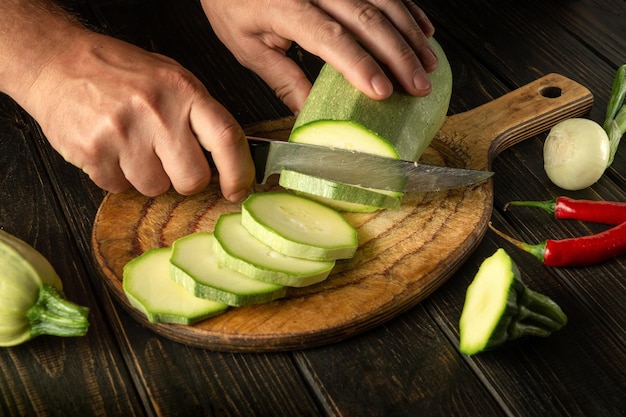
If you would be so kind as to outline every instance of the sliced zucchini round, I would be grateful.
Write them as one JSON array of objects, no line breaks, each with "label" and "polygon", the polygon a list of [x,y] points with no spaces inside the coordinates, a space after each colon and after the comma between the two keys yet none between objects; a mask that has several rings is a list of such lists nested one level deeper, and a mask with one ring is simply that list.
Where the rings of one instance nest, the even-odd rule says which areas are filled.
[{"label": "sliced zucchini round", "polygon": [[252,279],[228,268],[220,267],[213,251],[214,239],[213,233],[197,232],[178,239],[173,243],[170,261],[170,276],[176,282],[198,297],[220,302],[233,306],[241,306],[264,303],[283,297],[286,293],[285,287]]},{"label": "sliced zucchini round", "polygon": [[353,257],[358,246],[358,239],[357,230],[339,213],[335,210],[311,199],[285,192],[268,192],[252,194],[242,203],[242,225],[250,234],[270,247],[283,255],[315,260],[328,260],[345,259]]},{"label": "sliced zucchini round", "polygon": [[168,323],[188,325],[193,324],[226,311],[228,307],[226,304],[196,297],[170,278],[169,262],[172,248],[152,248],[126,264],[123,271],[123,289],[131,305],[140,311],[153,323]]},{"label": "sliced zucchini round", "polygon": [[362,212],[370,212],[379,209],[396,209],[400,207],[403,199],[403,193],[392,191],[370,189],[324,179],[284,169],[281,173],[279,179],[279,185],[283,187],[297,192],[322,202],[337,210],[343,211]]}]

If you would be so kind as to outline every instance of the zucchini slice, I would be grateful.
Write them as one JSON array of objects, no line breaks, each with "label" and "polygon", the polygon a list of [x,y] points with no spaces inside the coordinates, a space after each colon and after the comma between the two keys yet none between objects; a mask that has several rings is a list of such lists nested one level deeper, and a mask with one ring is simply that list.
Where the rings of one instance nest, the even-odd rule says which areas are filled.
[{"label": "zucchini slice", "polygon": [[467,355],[471,355],[500,346],[509,341],[528,336],[537,336],[546,337],[566,324],[567,318],[559,306],[549,297],[531,290],[523,283],[517,266],[504,249],[500,248],[482,263],[477,274],[467,290],[465,302],[459,322],[460,334],[459,350]]},{"label": "zucchini slice", "polygon": [[224,312],[228,308],[226,304],[199,298],[194,296],[180,285],[174,282],[170,277],[169,261],[171,254],[171,247],[150,249],[132,260],[125,265],[123,272],[123,289],[131,305],[140,311],[153,323],[168,323],[190,325]]},{"label": "zucchini slice", "polygon": [[252,279],[228,268],[221,268],[213,251],[214,237],[212,233],[198,232],[180,238],[173,242],[170,260],[170,277],[197,297],[220,302],[234,307],[269,302],[282,297],[286,294],[286,290],[283,286],[267,283]]},{"label": "zucchini slice", "polygon": [[241,223],[250,234],[283,255],[314,260],[328,260],[345,259],[353,257],[358,246],[357,230],[337,211],[320,203],[304,197],[285,192],[267,192],[252,194],[243,202]]},{"label": "zucchini slice", "polygon": [[280,285],[294,287],[303,287],[317,283],[326,279],[335,265],[335,261],[319,261],[297,258],[281,254],[252,236],[241,224],[242,213],[230,213],[220,215],[215,225],[214,232],[214,252],[218,258],[218,262],[225,267],[236,271],[253,279]]},{"label": "zucchini slice", "polygon": [[403,199],[403,193],[394,191],[378,190],[354,186],[309,175],[290,170],[283,169],[279,178],[279,185],[322,203],[336,210],[354,212],[372,212],[381,209],[396,209],[400,207]]}]

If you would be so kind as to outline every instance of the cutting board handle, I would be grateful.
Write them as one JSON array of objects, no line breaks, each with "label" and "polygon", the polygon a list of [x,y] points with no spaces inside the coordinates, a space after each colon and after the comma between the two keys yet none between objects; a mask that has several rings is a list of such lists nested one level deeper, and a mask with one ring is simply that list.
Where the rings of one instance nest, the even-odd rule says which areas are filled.
[{"label": "cutting board handle", "polygon": [[526,139],[548,130],[560,121],[587,113],[593,104],[593,95],[587,88],[559,74],[549,74],[485,104],[468,111],[450,116],[439,133],[437,138],[458,153],[467,155],[468,168],[479,169],[489,169],[494,158],[504,150]]}]

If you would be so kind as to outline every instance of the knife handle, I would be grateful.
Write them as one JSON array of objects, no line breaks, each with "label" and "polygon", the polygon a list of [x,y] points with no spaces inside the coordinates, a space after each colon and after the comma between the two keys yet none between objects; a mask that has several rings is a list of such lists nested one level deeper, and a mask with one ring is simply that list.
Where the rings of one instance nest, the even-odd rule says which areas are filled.
[{"label": "knife handle", "polygon": [[255,167],[255,173],[256,183],[260,184],[264,183],[265,179],[265,170],[269,152],[271,140],[267,139],[252,137],[248,136],[247,138],[251,154]]}]

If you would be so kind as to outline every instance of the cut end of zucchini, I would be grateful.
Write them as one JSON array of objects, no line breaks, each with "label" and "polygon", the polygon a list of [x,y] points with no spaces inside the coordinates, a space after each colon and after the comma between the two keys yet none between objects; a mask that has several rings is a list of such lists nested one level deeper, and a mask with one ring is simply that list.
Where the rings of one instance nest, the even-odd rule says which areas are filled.
[{"label": "cut end of zucchini", "polygon": [[509,292],[514,280],[515,274],[512,260],[503,249],[498,249],[495,254],[485,260],[480,267],[478,272],[467,290],[466,298],[460,321],[460,351],[468,355],[478,353],[486,348],[496,329],[500,324],[507,307]]},{"label": "cut end of zucchini", "polygon": [[199,298],[194,296],[170,278],[169,264],[171,252],[171,248],[156,248],[147,251],[126,264],[123,273],[123,288],[130,304],[141,312],[153,323],[166,323],[190,325],[224,312],[229,307],[225,304]]},{"label": "cut end of zucchini", "polygon": [[567,318],[559,306],[549,297],[531,290],[522,281],[518,267],[503,249],[498,249],[493,255],[485,260],[467,291],[465,303],[460,320],[460,343],[459,350],[463,353],[470,355],[502,345],[506,342],[528,336],[546,337],[566,324]]},{"label": "cut end of zucchini", "polygon": [[344,149],[398,159],[399,155],[392,144],[368,128],[351,120],[317,120],[301,126],[293,130],[289,140],[294,142]]},{"label": "cut end of zucchini", "polygon": [[253,194],[246,199],[242,205],[242,225],[253,236],[283,255],[314,260],[328,260],[345,259],[353,257],[358,246],[357,230],[337,211],[325,205],[304,197],[284,192],[268,192],[264,193]]}]

